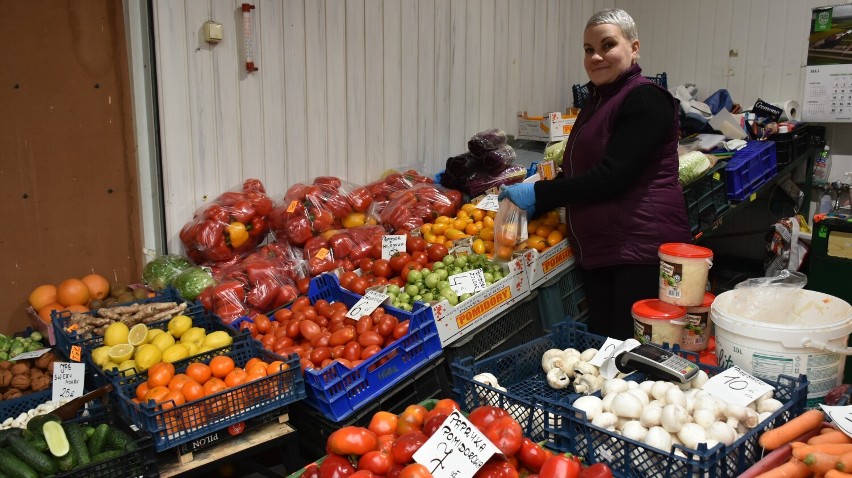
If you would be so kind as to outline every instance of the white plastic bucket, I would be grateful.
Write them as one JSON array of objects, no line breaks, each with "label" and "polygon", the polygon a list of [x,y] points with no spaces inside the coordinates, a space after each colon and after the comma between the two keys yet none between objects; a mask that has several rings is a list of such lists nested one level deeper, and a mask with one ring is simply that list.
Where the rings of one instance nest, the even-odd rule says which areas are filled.
[{"label": "white plastic bucket", "polygon": [[703,304],[709,270],[712,264],[713,253],[710,249],[690,244],[680,243],[667,243],[660,245],[658,253],[660,261],[659,300],[679,306],[699,306]]},{"label": "white plastic bucket", "polygon": [[827,294],[797,288],[777,287],[738,288],[718,295],[711,305],[711,318],[715,327],[717,355],[720,367],[725,368],[735,365],[762,379],[776,381],[779,373],[796,377],[800,374],[808,375],[808,407],[816,407],[830,390],[842,382],[846,355],[852,355],[852,349],[847,348],[847,339],[852,329],[852,306],[841,299]]},{"label": "white plastic bucket", "polygon": [[699,306],[687,307],[684,327],[680,342],[681,349],[697,352],[707,350],[709,338],[711,336],[712,322],[709,316],[712,303],[716,297],[712,293],[706,292],[704,295],[704,302]]},{"label": "white plastic bucket", "polygon": [[631,311],[634,322],[634,338],[642,343],[666,344],[670,345],[679,344],[684,331],[686,311],[684,307],[678,306],[663,302],[657,299],[644,299],[634,303]]}]

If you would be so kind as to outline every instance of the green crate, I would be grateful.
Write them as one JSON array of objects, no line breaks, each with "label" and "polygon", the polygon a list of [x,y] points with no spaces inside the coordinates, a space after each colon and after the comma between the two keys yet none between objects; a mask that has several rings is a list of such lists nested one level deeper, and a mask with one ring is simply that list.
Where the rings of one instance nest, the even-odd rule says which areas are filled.
[{"label": "green crate", "polygon": [[541,322],[544,330],[550,331],[553,325],[565,321],[567,316],[576,321],[584,322],[588,315],[588,307],[585,300],[585,292],[582,279],[582,272],[576,262],[559,275],[544,284],[537,289],[537,296]]}]

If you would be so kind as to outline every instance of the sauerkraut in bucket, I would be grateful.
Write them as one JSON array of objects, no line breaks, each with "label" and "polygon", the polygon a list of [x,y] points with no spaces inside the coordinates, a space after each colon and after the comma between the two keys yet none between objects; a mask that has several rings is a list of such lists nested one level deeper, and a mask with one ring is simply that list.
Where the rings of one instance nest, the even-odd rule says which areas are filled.
[{"label": "sauerkraut in bucket", "polygon": [[713,252],[709,249],[699,246],[683,243],[667,243],[660,246],[658,253],[660,261],[659,299],[670,304],[685,306],[698,306],[703,303],[709,270],[712,265]]}]

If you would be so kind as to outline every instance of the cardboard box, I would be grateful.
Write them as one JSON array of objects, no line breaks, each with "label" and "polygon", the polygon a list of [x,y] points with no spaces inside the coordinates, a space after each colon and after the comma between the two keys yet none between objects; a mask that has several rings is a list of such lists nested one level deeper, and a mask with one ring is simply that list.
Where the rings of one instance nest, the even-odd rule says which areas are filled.
[{"label": "cardboard box", "polygon": [[508,274],[502,279],[455,306],[452,306],[444,299],[431,307],[438,330],[442,347],[449,345],[473,331],[507,309],[512,305],[530,295],[525,261],[523,257],[519,256],[507,264]]},{"label": "cardboard box", "polygon": [[577,117],[564,115],[560,112],[553,112],[541,117],[532,117],[525,114],[518,115],[518,131],[517,138],[522,139],[551,142],[554,141],[560,141],[568,137]]},{"label": "cardboard box", "polygon": [[563,240],[543,252],[532,249],[526,250],[523,255],[525,261],[527,273],[527,278],[530,289],[535,289],[571,266],[575,261],[572,250],[568,244],[567,238]]}]

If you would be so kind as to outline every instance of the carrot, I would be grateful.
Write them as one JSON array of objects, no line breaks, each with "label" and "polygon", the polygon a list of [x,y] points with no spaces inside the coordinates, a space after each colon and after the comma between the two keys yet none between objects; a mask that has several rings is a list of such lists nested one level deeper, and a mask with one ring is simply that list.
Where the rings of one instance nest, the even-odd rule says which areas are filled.
[{"label": "carrot", "polygon": [[789,461],[784,464],[762,474],[755,478],[805,478],[812,475],[812,471],[802,462],[792,457]]},{"label": "carrot", "polygon": [[820,452],[839,456],[852,451],[852,444],[846,443],[826,443],[828,444],[816,445],[800,445],[792,446],[793,452],[793,456],[801,460],[804,460],[808,453],[816,452]]},{"label": "carrot", "polygon": [[843,454],[839,457],[835,467],[838,470],[844,472],[852,472],[852,452],[848,452]]},{"label": "carrot", "polygon": [[834,444],[845,443],[847,444],[852,443],[852,437],[850,437],[843,432],[838,430],[836,430],[830,433],[821,434],[813,437],[807,441],[807,445],[821,445],[833,443]]},{"label": "carrot", "polygon": [[831,426],[825,426],[818,432],[821,434],[829,433],[835,431],[837,431],[837,429]]},{"label": "carrot", "polygon": [[825,474],[827,471],[835,469],[838,462],[838,455],[829,454],[824,452],[817,452],[808,453],[803,462],[814,474]]},{"label": "carrot", "polygon": [[852,474],[848,473],[846,473],[836,470],[829,470],[824,476],[824,478],[852,478]]},{"label": "carrot", "polygon": [[759,443],[765,450],[773,450],[792,441],[808,431],[820,427],[825,417],[824,412],[814,409],[805,412],[784,424],[763,433],[759,439]]}]

